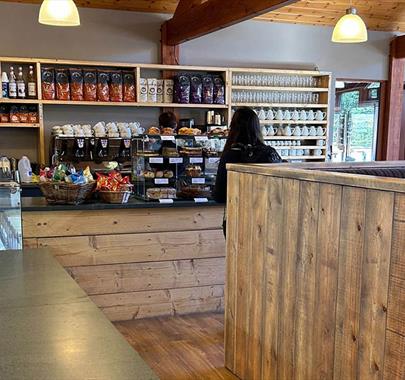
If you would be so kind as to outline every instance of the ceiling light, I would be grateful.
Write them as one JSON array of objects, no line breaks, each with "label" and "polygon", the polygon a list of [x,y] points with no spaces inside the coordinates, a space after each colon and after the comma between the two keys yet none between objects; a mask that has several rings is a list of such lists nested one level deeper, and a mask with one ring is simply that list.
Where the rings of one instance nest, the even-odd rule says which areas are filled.
[{"label": "ceiling light", "polygon": [[363,20],[357,15],[357,11],[355,7],[351,7],[346,10],[346,14],[338,20],[333,31],[332,42],[341,43],[356,43],[363,42],[367,41],[368,37],[367,29],[365,24]]},{"label": "ceiling light", "polygon": [[60,26],[80,26],[80,19],[79,15],[78,10],[73,0],[43,0],[40,10],[38,19],[39,23],[47,25]]}]

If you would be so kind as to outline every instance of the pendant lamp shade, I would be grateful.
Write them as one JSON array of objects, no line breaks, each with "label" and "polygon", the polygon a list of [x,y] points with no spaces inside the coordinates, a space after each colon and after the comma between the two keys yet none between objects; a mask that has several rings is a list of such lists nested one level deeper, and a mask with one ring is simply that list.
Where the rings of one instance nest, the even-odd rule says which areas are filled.
[{"label": "pendant lamp shade", "polygon": [[366,26],[363,20],[357,15],[357,11],[353,6],[346,10],[346,14],[338,20],[333,31],[332,38],[332,42],[341,43],[358,43],[367,41],[368,37],[368,34]]},{"label": "pendant lamp shade", "polygon": [[80,19],[79,15],[78,10],[73,0],[43,0],[40,10],[38,19],[39,23],[47,25],[60,26],[80,26]]}]

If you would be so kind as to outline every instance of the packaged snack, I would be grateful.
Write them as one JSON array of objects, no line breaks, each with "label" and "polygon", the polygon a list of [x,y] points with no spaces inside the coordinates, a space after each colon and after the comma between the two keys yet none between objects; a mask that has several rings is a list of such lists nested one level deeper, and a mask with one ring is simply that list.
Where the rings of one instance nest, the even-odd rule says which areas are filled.
[{"label": "packaged snack", "polygon": [[180,74],[175,77],[174,84],[174,99],[173,99],[175,103],[188,104],[190,101],[190,79],[188,75],[184,74]]},{"label": "packaged snack", "polygon": [[162,103],[163,101],[163,92],[164,80],[162,79],[158,79],[157,82],[157,89],[156,94],[157,102]]},{"label": "packaged snack", "polygon": [[84,100],[87,101],[96,101],[97,99],[97,80],[96,71],[94,70],[84,70],[83,73],[84,88],[83,89]]},{"label": "packaged snack", "polygon": [[213,96],[214,86],[213,79],[211,75],[206,75],[202,77],[202,103],[207,104],[212,104],[213,102]]},{"label": "packaged snack", "polygon": [[190,102],[194,104],[200,104],[202,101],[202,84],[201,77],[198,75],[191,75],[190,80],[191,87],[190,90]]},{"label": "packaged snack", "polygon": [[55,98],[55,77],[54,68],[43,68],[41,69],[42,95],[42,99],[47,100],[54,100]]},{"label": "packaged snack", "polygon": [[12,105],[10,108],[10,122],[13,123],[19,123],[20,121],[20,116],[19,107],[15,105]]},{"label": "packaged snack", "polygon": [[216,104],[225,104],[225,85],[223,80],[221,76],[214,76],[213,81],[214,88],[213,89],[213,102]]},{"label": "packaged snack", "polygon": [[97,71],[97,101],[108,102],[110,99],[109,86],[110,76],[108,72],[104,71]]},{"label": "packaged snack", "polygon": [[111,78],[109,87],[110,95],[110,101],[115,102],[122,102],[123,100],[123,90],[122,75],[121,71],[113,71],[109,74]]},{"label": "packaged snack", "polygon": [[24,105],[21,105],[19,109],[19,115],[21,124],[22,123],[28,123],[29,119],[28,107]]},{"label": "packaged snack", "polygon": [[28,122],[31,123],[38,123],[39,120],[38,115],[38,111],[36,106],[35,105],[32,105],[28,106]]},{"label": "packaged snack", "polygon": [[135,91],[135,76],[133,72],[123,72],[123,101],[126,102],[135,102],[136,98]]},{"label": "packaged snack", "polygon": [[148,90],[147,101],[150,102],[157,102],[157,79],[155,78],[150,78],[148,79],[147,80],[147,92]]},{"label": "packaged snack", "polygon": [[173,95],[174,81],[171,79],[166,79],[164,80],[164,84],[163,93],[164,91],[163,97],[163,101],[166,103],[173,103]]},{"label": "packaged snack", "polygon": [[84,99],[83,88],[83,74],[82,69],[71,68],[73,69],[69,69],[70,75],[71,100],[76,101],[81,101]]},{"label": "packaged snack", "polygon": [[10,113],[8,105],[4,104],[1,104],[0,107],[0,122],[3,123],[8,123],[10,120]]},{"label": "packaged snack", "polygon": [[70,87],[69,82],[68,71],[65,69],[56,69],[55,71],[56,83],[56,96],[57,100],[63,100],[65,101],[70,100]]},{"label": "packaged snack", "polygon": [[148,92],[147,79],[143,78],[140,78],[140,97],[139,101],[143,103],[146,103],[148,100]]}]

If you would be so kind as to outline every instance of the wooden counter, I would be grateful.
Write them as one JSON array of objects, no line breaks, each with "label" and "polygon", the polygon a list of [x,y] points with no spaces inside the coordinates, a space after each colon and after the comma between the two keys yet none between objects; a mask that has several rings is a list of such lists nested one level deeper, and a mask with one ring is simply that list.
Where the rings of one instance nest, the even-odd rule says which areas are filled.
[{"label": "wooden counter", "polygon": [[211,204],[207,206],[155,207],[151,204],[114,207],[88,206],[84,205],[80,207],[69,206],[49,207],[31,206],[23,203],[23,226],[24,246],[32,248],[49,248],[52,254],[107,316],[111,321],[126,320],[157,316],[223,310],[225,271],[225,242],[222,231],[223,206]]},{"label": "wooden counter", "polygon": [[[344,165],[306,165],[302,166],[276,165],[229,165],[226,314],[226,366],[242,379],[285,380],[295,379],[314,380],[391,379],[405,380],[405,179],[333,172],[333,170],[356,171],[356,167]],[[405,162],[361,165],[362,170],[391,168],[405,172]]]}]

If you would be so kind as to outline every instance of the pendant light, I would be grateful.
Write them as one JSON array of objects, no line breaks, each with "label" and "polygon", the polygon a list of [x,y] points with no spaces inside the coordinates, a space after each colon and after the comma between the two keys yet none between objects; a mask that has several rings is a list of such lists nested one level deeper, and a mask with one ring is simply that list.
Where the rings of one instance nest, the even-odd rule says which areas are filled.
[{"label": "pendant light", "polygon": [[47,25],[60,26],[80,26],[80,19],[79,15],[78,10],[73,0],[43,0],[40,10],[38,19],[39,23]]},{"label": "pendant light", "polygon": [[346,14],[338,20],[333,31],[332,38],[332,42],[341,43],[358,43],[367,41],[368,37],[368,34],[366,26],[363,20],[357,15],[357,11],[355,7],[351,7],[346,10]]}]

